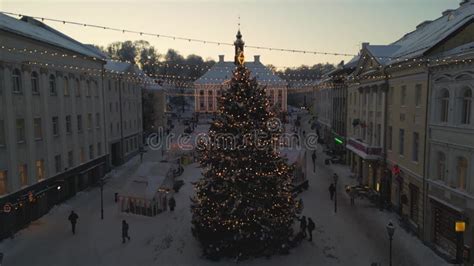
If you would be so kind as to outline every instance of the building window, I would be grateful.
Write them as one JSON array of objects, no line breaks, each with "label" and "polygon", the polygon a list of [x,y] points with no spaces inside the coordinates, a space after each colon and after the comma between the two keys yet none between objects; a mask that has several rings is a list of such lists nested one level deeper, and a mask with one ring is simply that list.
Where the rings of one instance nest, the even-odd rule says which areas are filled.
[{"label": "building window", "polygon": [[20,187],[24,187],[28,185],[28,180],[27,165],[25,164],[21,164],[20,166],[19,164],[18,170],[20,182]]},{"label": "building window", "polygon": [[80,81],[81,80],[77,79],[75,81],[75,85],[76,97],[80,97],[81,96]]},{"label": "building window", "polygon": [[39,77],[37,72],[33,71],[31,74],[31,79],[32,93],[35,94],[39,94]]},{"label": "building window", "polygon": [[439,103],[439,121],[442,122],[448,122],[449,106],[449,94],[448,90],[444,89],[443,89],[440,94],[440,98],[438,99]]},{"label": "building window", "polygon": [[416,107],[420,107],[422,104],[422,86],[421,84],[417,84],[415,88],[415,99]]},{"label": "building window", "polygon": [[21,83],[21,71],[18,69],[14,69],[12,73],[12,89],[13,93],[20,93],[22,92]]},{"label": "building window", "polygon": [[113,125],[111,122],[110,127],[110,132],[113,136]]},{"label": "building window", "polygon": [[392,126],[389,126],[388,128],[388,132],[387,136],[388,140],[387,139],[388,150],[392,150]]},{"label": "building window", "polygon": [[97,81],[94,81],[94,91],[95,97],[99,98],[97,97],[99,97],[99,92],[98,85]]},{"label": "building window", "polygon": [[108,87],[109,91],[111,91],[112,85],[110,78],[108,81]]},{"label": "building window", "polygon": [[413,140],[412,145],[413,143],[412,152],[412,159],[414,162],[418,162],[419,158],[419,133],[415,132],[413,134]]},{"label": "building window", "polygon": [[58,173],[62,171],[61,156],[62,155],[57,155],[54,157],[55,165],[55,169],[56,173]]},{"label": "building window", "polygon": [[92,129],[92,114],[90,113],[88,113],[87,118],[87,129],[90,130]]},{"label": "building window", "polygon": [[42,138],[42,129],[41,118],[34,118],[34,134],[35,140],[41,140]]},{"label": "building window", "polygon": [[16,124],[17,142],[20,143],[26,142],[25,141],[25,126],[24,119],[16,119]]},{"label": "building window", "polygon": [[200,90],[199,94],[200,94],[199,100],[200,104],[201,111],[202,109],[203,111],[205,107],[204,102],[204,90]]},{"label": "building window", "polygon": [[418,222],[419,202],[419,188],[414,185],[410,184],[409,186],[410,200],[410,219],[417,224]]},{"label": "building window", "polygon": [[85,154],[84,149],[82,146],[80,149],[80,155],[79,153],[80,158],[80,162],[83,163],[85,162]]},{"label": "building window", "polygon": [[405,134],[404,129],[400,129],[399,132],[399,154],[403,156],[404,154],[404,141],[405,139],[404,132]]},{"label": "building window", "polygon": [[38,182],[44,179],[45,179],[45,175],[44,160],[36,160],[35,164],[36,168],[36,174],[37,180]]},{"label": "building window", "polygon": [[78,132],[82,132],[83,130],[82,116],[80,115],[78,115],[77,118],[77,128]]},{"label": "building window", "polygon": [[2,147],[6,145],[6,141],[4,125],[4,120],[0,120],[0,147]]},{"label": "building window", "polygon": [[97,156],[99,156],[103,153],[102,152],[101,142],[98,142],[97,145]]},{"label": "building window", "polygon": [[463,95],[462,94],[461,115],[461,123],[464,124],[470,124],[471,113],[472,93],[471,89],[465,89]]},{"label": "building window", "polygon": [[437,159],[436,157],[437,163],[437,168],[436,170],[437,178],[442,181],[446,181],[446,157],[444,153],[440,151],[438,152],[437,153]]},{"label": "building window", "polygon": [[91,161],[94,157],[94,149],[93,145],[89,145],[89,157]]},{"label": "building window", "polygon": [[67,115],[65,119],[66,121],[66,133],[69,134],[72,132],[72,125],[71,116],[69,115]]},{"label": "building window", "polygon": [[91,85],[89,80],[87,80],[86,83],[86,97],[90,97],[91,95]]},{"label": "building window", "polygon": [[0,170],[0,195],[4,195],[8,193],[7,171],[5,170]]},{"label": "building window", "polygon": [[73,167],[74,161],[73,151],[72,150],[68,152],[68,167],[71,168]]},{"label": "building window", "polygon": [[98,113],[96,113],[96,128],[100,128],[100,114]]},{"label": "building window", "polygon": [[53,117],[52,120],[52,126],[53,132],[53,136],[59,136],[59,122],[58,117]]},{"label": "building window", "polygon": [[54,75],[52,73],[49,77],[49,82],[50,94],[53,95],[57,95],[56,83],[56,79]]},{"label": "building window", "polygon": [[109,112],[112,113],[112,107],[113,109],[112,105],[113,107],[112,103],[109,103]]},{"label": "building window", "polygon": [[467,174],[468,166],[468,162],[466,158],[462,157],[458,157],[457,160],[457,177],[458,181],[457,188],[461,189],[462,190],[466,190],[467,185],[467,181],[468,173]]},{"label": "building window", "polygon": [[379,146],[381,145],[381,125],[379,124],[377,124],[376,129],[376,137],[375,135],[376,141],[376,145]]},{"label": "building window", "polygon": [[69,85],[69,81],[67,77],[64,77],[64,96],[69,96],[70,94]]},{"label": "building window", "polygon": [[401,89],[401,95],[400,97],[401,101],[400,105],[401,103],[401,106],[406,106],[406,100],[407,92],[407,88],[406,86],[402,86]]}]

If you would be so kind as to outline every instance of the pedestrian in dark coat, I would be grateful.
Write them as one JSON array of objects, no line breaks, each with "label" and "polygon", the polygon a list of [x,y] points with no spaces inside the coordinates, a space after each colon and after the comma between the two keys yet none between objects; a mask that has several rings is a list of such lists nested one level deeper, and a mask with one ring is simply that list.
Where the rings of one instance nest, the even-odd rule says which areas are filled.
[{"label": "pedestrian in dark coat", "polygon": [[315,149],[312,154],[313,169],[313,172],[315,172],[315,165],[317,157]]},{"label": "pedestrian in dark coat", "polygon": [[312,232],[313,232],[315,228],[315,224],[311,218],[308,218],[308,227],[309,241],[312,242]]},{"label": "pedestrian in dark coat", "polygon": [[169,203],[170,211],[174,211],[175,205],[176,207],[176,202],[174,198],[175,197],[171,197],[169,200],[168,205]]},{"label": "pedestrian in dark coat", "polygon": [[129,229],[129,227],[128,223],[124,220],[122,222],[122,243],[125,243],[126,240],[130,241],[130,238],[128,233]]},{"label": "pedestrian in dark coat", "polygon": [[73,211],[72,210],[68,218],[68,220],[70,221],[72,228],[72,232],[74,236],[75,234],[75,230],[78,217],[79,218],[77,214]]},{"label": "pedestrian in dark coat", "polygon": [[330,194],[330,198],[332,201],[335,193],[335,191],[336,189],[333,183],[332,182],[328,189]]},{"label": "pedestrian in dark coat", "polygon": [[304,238],[306,238],[306,234],[307,224],[306,217],[304,216],[303,215],[301,219],[299,219],[300,221],[300,230],[303,235]]}]

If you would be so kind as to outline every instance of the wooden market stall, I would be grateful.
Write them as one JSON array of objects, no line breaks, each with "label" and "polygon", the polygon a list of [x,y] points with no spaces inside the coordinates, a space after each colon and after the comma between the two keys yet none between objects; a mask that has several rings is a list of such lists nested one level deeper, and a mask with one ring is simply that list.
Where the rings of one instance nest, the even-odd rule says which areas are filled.
[{"label": "wooden market stall", "polygon": [[146,162],[139,168],[122,189],[118,196],[119,211],[129,213],[147,216],[154,216],[167,209],[167,203],[172,194],[174,179],[170,163],[162,163]]}]

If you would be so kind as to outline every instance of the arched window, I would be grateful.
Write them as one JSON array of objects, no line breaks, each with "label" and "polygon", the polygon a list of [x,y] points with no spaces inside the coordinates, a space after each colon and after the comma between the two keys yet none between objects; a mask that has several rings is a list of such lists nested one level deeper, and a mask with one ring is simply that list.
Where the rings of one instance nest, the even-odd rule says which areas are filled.
[{"label": "arched window", "polygon": [[81,96],[80,84],[80,80],[78,79],[76,79],[75,84],[76,96],[79,97]]},{"label": "arched window", "polygon": [[67,77],[64,77],[64,96],[69,96],[70,94],[69,85],[69,81]]},{"label": "arched window", "polygon": [[54,75],[52,73],[49,77],[49,84],[50,92],[52,95],[56,95],[57,94],[56,85],[56,79]]},{"label": "arched window", "polygon": [[37,94],[39,94],[39,77],[37,72],[33,71],[31,74],[31,79],[32,93]]},{"label": "arched window", "polygon": [[14,69],[12,73],[12,91],[15,93],[21,93],[21,71],[18,69]]},{"label": "arched window", "polygon": [[437,164],[436,175],[438,179],[442,181],[446,181],[446,157],[444,153],[440,151],[437,154],[437,158],[436,160]]},{"label": "arched window", "polygon": [[96,81],[94,81],[94,95],[95,97],[99,97],[99,95],[98,82]]},{"label": "arched window", "polygon": [[467,172],[468,166],[468,162],[466,158],[464,157],[458,157],[457,160],[457,182],[458,180],[457,187],[462,190],[466,190],[466,185],[468,173]]},{"label": "arched window", "polygon": [[471,116],[471,107],[472,97],[472,93],[471,89],[467,88],[466,88],[463,93],[462,95],[461,112],[461,123],[464,124],[470,124]]},{"label": "arched window", "polygon": [[86,85],[86,97],[90,97],[91,95],[91,85],[89,80],[87,80]]},{"label": "arched window", "polygon": [[448,122],[449,106],[449,94],[448,90],[444,89],[443,89],[440,94],[439,101],[439,121],[442,122]]}]

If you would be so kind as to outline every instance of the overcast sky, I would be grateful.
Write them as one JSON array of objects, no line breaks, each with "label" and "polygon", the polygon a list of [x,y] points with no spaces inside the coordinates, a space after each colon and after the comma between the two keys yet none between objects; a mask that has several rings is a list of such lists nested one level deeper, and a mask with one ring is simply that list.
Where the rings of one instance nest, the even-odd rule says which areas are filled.
[{"label": "overcast sky", "polygon": [[[66,0],[0,0],[0,10],[44,17],[60,19],[160,34],[227,42],[234,42],[239,15],[244,42],[249,45],[343,53],[357,53],[362,42],[369,42],[373,44],[389,44],[415,28],[422,21],[436,19],[444,10],[458,8],[460,0],[309,0],[304,1],[292,0],[176,0],[172,1],[132,0],[113,1],[109,0],[84,0],[80,1]],[[219,54],[224,54],[229,61],[233,55],[233,47],[197,43],[134,35],[51,22],[46,23],[81,42],[103,45],[116,41],[143,39],[147,40],[158,49],[159,53],[165,53],[168,48],[174,48],[184,55],[193,53],[216,60]],[[247,60],[258,53],[264,63],[281,67],[286,66],[308,65],[327,62],[334,63],[351,58],[340,56],[326,56],[246,49]]]}]

